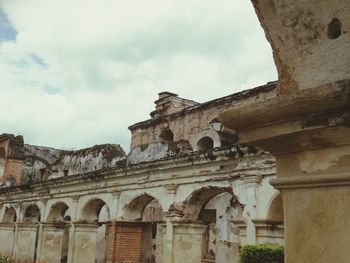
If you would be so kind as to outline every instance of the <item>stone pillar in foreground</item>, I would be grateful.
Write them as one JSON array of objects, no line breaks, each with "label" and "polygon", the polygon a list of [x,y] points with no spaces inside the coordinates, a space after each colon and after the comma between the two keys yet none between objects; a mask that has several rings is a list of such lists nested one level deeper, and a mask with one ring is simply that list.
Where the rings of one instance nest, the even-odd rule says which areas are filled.
[{"label": "stone pillar in foreground", "polygon": [[313,1],[301,0],[252,0],[253,5],[273,51],[275,62],[279,77],[275,98],[261,102],[243,104],[232,111],[225,112],[219,118],[226,127],[236,130],[240,135],[240,142],[264,148],[276,157],[277,178],[271,182],[281,192],[284,209],[286,263],[305,262],[327,263],[332,262],[348,262],[350,257],[349,237],[350,233],[350,128],[350,55],[349,51],[350,35],[350,5],[348,1],[336,0]]},{"label": "stone pillar in foreground", "polygon": [[[271,182],[275,187],[281,191],[284,205],[285,225],[286,262],[317,262],[321,263],[334,262],[348,262],[350,255],[350,247],[349,243],[350,229],[350,144],[320,147],[320,148],[282,154],[277,156],[277,161],[279,177]],[[342,136],[338,133],[339,138],[350,137],[350,129],[346,129]],[[309,139],[305,143],[312,143]],[[333,135],[337,134],[335,129]],[[317,138],[317,134],[312,138]]]},{"label": "stone pillar in foreground", "polygon": [[277,178],[272,180],[271,184],[281,192],[284,209],[285,255],[286,263],[307,262],[327,263],[332,262],[348,262],[350,255],[349,239],[350,235],[350,100],[350,80],[343,80],[314,88],[297,91],[292,94],[279,95],[267,101],[258,103],[248,103],[234,110],[222,114],[220,120],[226,126],[239,132],[241,142],[265,149],[276,157],[277,173]]}]

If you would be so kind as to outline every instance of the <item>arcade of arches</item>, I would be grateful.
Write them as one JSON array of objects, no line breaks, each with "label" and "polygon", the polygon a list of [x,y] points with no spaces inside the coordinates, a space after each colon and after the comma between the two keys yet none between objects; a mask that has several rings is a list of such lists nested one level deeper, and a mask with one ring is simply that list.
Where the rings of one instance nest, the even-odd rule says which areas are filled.
[{"label": "arcade of arches", "polygon": [[[238,262],[239,248],[244,244],[267,243],[284,244],[283,206],[279,193],[268,182],[276,176],[275,158],[265,151],[248,145],[238,145],[235,133],[223,131],[217,132],[212,126],[220,127],[217,120],[218,114],[231,102],[232,106],[251,99],[271,96],[275,91],[275,84],[271,83],[244,94],[236,94],[204,104],[195,103],[179,97],[175,94],[163,92],[156,102],[156,111],[152,113],[152,119],[129,126],[132,136],[130,152],[126,155],[119,145],[99,145],[75,151],[67,151],[39,146],[24,144],[23,137],[7,134],[0,136],[0,147],[6,144],[2,161],[4,165],[3,186],[0,190],[0,254],[7,255],[24,262],[81,263],[163,262],[167,263],[202,262]],[[173,113],[165,116],[158,102]],[[184,131],[182,122],[192,125],[190,131]],[[12,147],[16,147],[16,152],[12,151]]]}]

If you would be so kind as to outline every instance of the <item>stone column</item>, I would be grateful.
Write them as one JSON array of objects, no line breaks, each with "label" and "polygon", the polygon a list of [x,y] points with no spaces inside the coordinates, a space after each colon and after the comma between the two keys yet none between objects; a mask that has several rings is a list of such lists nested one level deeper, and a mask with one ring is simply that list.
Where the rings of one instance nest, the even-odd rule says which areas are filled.
[{"label": "stone column", "polygon": [[15,239],[15,224],[13,223],[0,223],[0,255],[5,256],[12,256],[13,252],[14,243]]},{"label": "stone column", "polygon": [[[275,179],[271,182],[275,187],[281,191],[284,206],[285,230],[286,262],[316,262],[320,263],[337,262],[348,262],[350,255],[349,239],[350,233],[350,211],[349,207],[350,201],[350,144],[336,147],[323,147],[319,149],[305,150],[281,155],[277,155],[278,172],[280,177]],[[350,129],[342,135],[349,139]]]},{"label": "stone column", "polygon": [[14,257],[17,261],[32,262],[34,261],[36,252],[37,239],[39,224],[19,223],[17,223],[17,237],[15,245],[15,253]]},{"label": "stone column", "polygon": [[42,223],[42,227],[41,242],[38,243],[42,244],[38,250],[41,253],[37,255],[38,262],[42,262],[59,263],[61,262],[62,255],[61,254],[62,250],[63,238],[65,227],[67,227],[65,223],[58,224],[50,223]]},{"label": "stone column", "polygon": [[162,239],[163,244],[162,245],[162,254],[163,252],[162,258],[162,262],[165,263],[172,263],[173,261],[174,239],[174,233],[173,224],[171,219],[167,218],[165,224],[160,224],[159,227],[163,236]]},{"label": "stone column", "polygon": [[[41,250],[42,245],[41,243],[43,239],[43,226],[41,222],[39,222],[39,226],[37,240],[36,257],[37,261],[40,260]],[[46,198],[41,200],[42,204],[42,208],[40,211],[40,215],[41,221],[44,221],[47,217],[46,213],[47,207],[47,203],[48,199]]]},{"label": "stone column", "polygon": [[[67,260],[68,263],[74,263],[73,258],[74,245],[75,235],[75,224],[70,224],[69,235],[68,253]],[[74,222],[77,220],[78,208],[78,202],[80,197],[78,196],[73,196],[72,199],[73,199],[73,203],[71,207],[70,208],[72,212],[71,220]]]},{"label": "stone column", "polygon": [[207,226],[201,223],[197,222],[185,222],[170,220],[168,220],[167,223],[162,225],[162,233],[166,235],[165,239],[163,236],[163,262],[168,263],[201,262],[204,255],[204,236]]},{"label": "stone column", "polygon": [[82,224],[78,223],[74,223],[74,235],[70,235],[70,237],[75,237],[69,241],[73,243],[72,249],[71,254],[72,252],[71,262],[78,263],[95,263],[96,252],[96,248],[97,232],[99,226],[96,224],[88,223]]},{"label": "stone column", "polygon": [[245,210],[249,215],[250,216],[245,218],[246,230],[246,242],[249,244],[255,244],[257,243],[256,236],[256,229],[255,225],[252,220],[257,217],[257,211],[256,213],[258,203],[257,202],[257,193],[259,185],[261,182],[261,176],[255,175],[253,176],[248,176],[243,178],[245,185],[247,200],[246,198],[247,207],[246,205]]},{"label": "stone column", "polygon": [[291,95],[281,95],[261,103],[252,103],[224,113],[220,117],[225,126],[237,130],[240,134],[241,142],[253,145],[267,150],[276,157],[277,173],[277,178],[272,180],[271,184],[281,192],[284,209],[286,263],[303,262],[315,262],[319,263],[338,262],[348,262],[350,255],[349,241],[350,231],[350,172],[350,80],[344,80],[314,88],[295,92]]},{"label": "stone column", "polygon": [[350,6],[348,1],[332,0],[315,1],[297,0],[251,0],[273,51],[279,77],[276,99],[260,103],[260,110],[257,104],[248,106],[254,113],[254,122],[248,108],[242,112],[242,108],[237,110],[244,114],[237,118],[231,111],[231,121],[227,122],[232,128],[236,127],[244,134],[245,140],[269,150],[277,159],[277,178],[272,184],[281,191],[284,208],[286,263],[303,262],[316,262],[320,263],[337,262],[348,262],[350,257],[349,237],[350,233],[350,128],[350,75],[349,30],[350,20],[349,16]]},{"label": "stone column", "polygon": [[112,194],[112,202],[113,206],[110,211],[111,215],[111,219],[115,219],[118,218],[119,208],[119,201],[121,193],[120,191],[113,191]]}]

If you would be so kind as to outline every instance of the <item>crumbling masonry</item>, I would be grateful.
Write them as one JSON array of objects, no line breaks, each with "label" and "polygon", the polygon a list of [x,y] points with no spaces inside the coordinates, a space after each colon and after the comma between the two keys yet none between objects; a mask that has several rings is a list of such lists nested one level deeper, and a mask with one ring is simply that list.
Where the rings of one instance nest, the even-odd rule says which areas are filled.
[{"label": "crumbling masonry", "polygon": [[279,77],[278,82],[202,104],[179,98],[175,94],[161,93],[151,119],[131,126],[132,139],[130,152],[126,157],[118,146],[97,147],[76,152],[67,152],[24,145],[22,137],[0,136],[0,165],[4,186],[1,191],[0,253],[30,261],[43,259],[49,262],[102,262],[153,262],[179,263],[212,262],[237,262],[237,250],[242,243],[283,243],[284,228],[285,262],[290,263],[315,262],[319,263],[348,262],[350,257],[350,135],[350,6],[347,0],[251,0],[272,49]]},{"label": "crumbling masonry", "polygon": [[239,246],[246,243],[283,243],[283,216],[282,201],[278,191],[273,189],[268,180],[275,177],[275,160],[268,152],[248,145],[237,144],[238,138],[236,133],[222,127],[218,120],[219,114],[228,109],[234,109],[248,102],[256,102],[265,100],[276,95],[276,82],[264,86],[201,104],[181,98],[173,93],[161,92],[151,119],[129,126],[132,136],[130,152],[126,156],[121,146],[108,144],[75,151],[67,151],[24,144],[22,136],[4,134],[0,138],[3,189],[0,189],[1,206],[0,243],[0,253],[24,261],[89,263],[106,262],[237,262]]}]

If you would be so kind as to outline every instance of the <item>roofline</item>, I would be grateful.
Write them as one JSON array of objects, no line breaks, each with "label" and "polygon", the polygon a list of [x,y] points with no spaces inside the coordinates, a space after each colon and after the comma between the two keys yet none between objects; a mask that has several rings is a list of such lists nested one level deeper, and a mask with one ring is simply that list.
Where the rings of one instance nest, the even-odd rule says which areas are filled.
[{"label": "roofline", "polygon": [[190,106],[178,112],[164,116],[160,116],[156,118],[150,119],[136,123],[128,127],[129,130],[132,131],[138,128],[147,126],[156,125],[165,122],[169,119],[175,119],[181,117],[186,114],[209,107],[211,105],[220,103],[225,102],[239,100],[251,97],[257,94],[270,91],[276,89],[277,85],[277,81],[271,81],[264,85],[263,85],[231,94],[226,96],[211,100],[203,103],[199,103],[193,106]]}]

